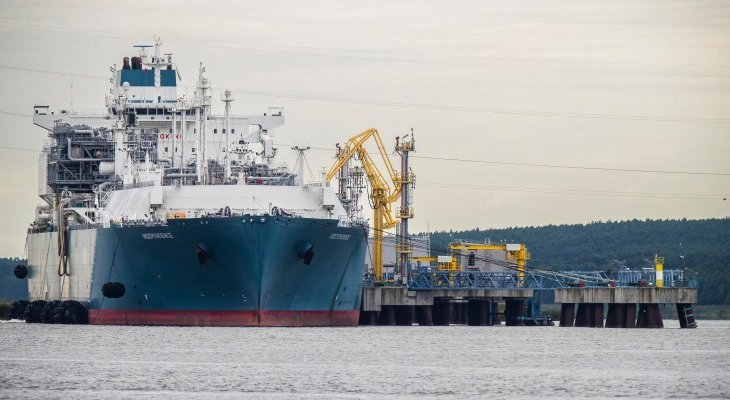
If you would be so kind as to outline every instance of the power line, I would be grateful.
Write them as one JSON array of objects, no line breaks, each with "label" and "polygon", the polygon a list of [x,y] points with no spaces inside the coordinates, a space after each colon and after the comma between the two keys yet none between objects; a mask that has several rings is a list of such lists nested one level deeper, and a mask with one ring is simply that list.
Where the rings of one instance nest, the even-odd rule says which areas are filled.
[{"label": "power line", "polygon": [[552,117],[598,119],[625,120],[668,122],[715,123],[730,124],[730,119],[712,118],[672,117],[637,115],[604,114],[592,113],[575,113],[544,111],[512,109],[443,105],[410,103],[373,100],[318,96],[272,92],[241,90],[231,90],[232,92],[245,95],[264,96],[295,99],[311,100],[350,104],[357,104],[383,106],[405,108],[482,113]]},{"label": "power line", "polygon": [[31,115],[29,114],[20,113],[16,112],[6,111],[0,110],[0,114],[10,115],[15,116],[27,117],[31,117]]},{"label": "power line", "polygon": [[[438,55],[440,61],[408,59],[378,56],[363,56],[356,53],[362,53],[425,57],[437,57],[431,54],[425,54],[397,52],[333,48],[313,46],[302,46],[236,41],[214,41],[192,38],[186,38],[171,42],[192,46],[200,46],[212,48],[220,48],[229,50],[250,51],[264,53],[296,55],[302,56],[351,59],[369,61],[447,66],[500,69],[519,69],[614,74],[705,77],[722,78],[730,78],[730,75],[724,74],[693,73],[654,71],[638,71],[571,68],[551,66],[532,66],[523,64],[527,62],[558,63],[567,63],[589,65],[636,65],[690,68],[728,68],[724,65],[708,66],[702,65],[696,66],[684,64],[652,64],[581,61],[570,60],[566,61],[534,58],[482,57],[451,55]],[[125,37],[108,32],[48,26],[41,26],[4,21],[0,21],[0,25],[12,28],[29,30],[57,32],[79,35],[121,39]],[[520,64],[504,65],[487,64],[483,60],[496,60],[516,62]],[[443,61],[443,59],[467,58],[480,62]],[[311,50],[317,51],[336,52],[335,54],[319,53],[312,53]],[[310,50],[308,53],[300,49]]]},{"label": "power line", "polygon": [[17,66],[5,65],[0,64],[0,68],[5,69],[18,71],[39,73],[55,75],[63,76],[67,76],[80,78],[95,79],[102,79],[106,80],[110,77],[103,77],[105,76],[64,72],[42,69],[33,68]]},{"label": "power line", "polygon": [[595,196],[604,197],[625,197],[642,198],[665,199],[704,200],[722,200],[725,196],[717,194],[672,193],[650,192],[630,192],[575,189],[543,188],[496,186],[470,185],[446,183],[436,183],[422,182],[418,185],[430,187],[445,188],[470,189],[477,189],[493,191],[523,192],[534,193],[569,195]]},{"label": "power line", "polygon": [[[430,156],[421,156],[413,154],[409,157],[424,159],[456,162],[494,164],[501,165],[522,166],[540,168],[556,168],[563,169],[588,170],[618,172],[653,173],[657,174],[692,175],[725,176],[730,176],[730,173],[697,171],[657,170],[603,167],[564,165],[525,163],[501,161],[469,159]],[[337,149],[334,148],[310,146],[311,149],[329,151],[333,152]],[[289,145],[281,144],[285,146]]]},{"label": "power line", "polygon": [[581,166],[559,165],[543,164],[523,163],[499,161],[452,158],[445,157],[423,156],[413,155],[410,157],[423,159],[472,163],[477,163],[520,166],[547,168],[570,169],[621,172],[654,173],[657,174],[672,174],[695,175],[722,176],[730,176],[730,173],[695,171],[683,171],[639,169],[617,168],[601,167]]},{"label": "power line", "polygon": [[0,145],[0,149],[16,151],[20,151],[29,152],[38,153],[41,151],[39,150],[35,150],[24,148],[10,146]]},{"label": "power line", "polygon": [[[678,117],[608,114],[592,113],[576,113],[496,108],[489,108],[462,106],[427,104],[410,103],[376,100],[318,96],[288,93],[231,89],[231,92],[244,95],[263,96],[339,103],[369,105],[404,108],[481,113],[551,117],[594,119],[627,120],[665,122],[671,122],[725,124],[730,123],[730,119],[712,118]],[[46,70],[15,66],[0,65],[0,68],[14,70],[95,79],[109,79],[99,76]],[[217,92],[225,89],[212,89]]]}]

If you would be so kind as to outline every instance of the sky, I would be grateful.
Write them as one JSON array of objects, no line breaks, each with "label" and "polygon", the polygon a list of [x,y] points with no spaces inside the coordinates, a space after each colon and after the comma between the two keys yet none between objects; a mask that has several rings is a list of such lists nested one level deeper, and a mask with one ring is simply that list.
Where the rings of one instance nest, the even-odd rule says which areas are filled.
[{"label": "sky", "polygon": [[[102,110],[108,87],[109,67],[134,54],[131,45],[152,43],[153,35],[161,36],[164,51],[173,53],[185,87],[195,83],[198,63],[203,61],[214,90],[232,89],[234,114],[260,114],[269,106],[285,106],[286,124],[273,132],[283,157],[292,164],[297,157],[288,150],[292,143],[314,146],[306,156],[315,176],[333,163],[334,145],[365,129],[377,128],[388,147],[413,128],[417,145],[411,165],[416,177],[414,232],[573,223],[633,219],[721,218],[730,216],[730,130],[730,2],[658,0],[634,1],[386,1],[350,2],[338,1],[134,2],[0,1],[0,176],[0,256],[23,256],[25,235],[37,202],[38,153],[47,133],[31,123],[33,105],[49,105],[56,109]],[[222,101],[213,110],[222,113]]]}]

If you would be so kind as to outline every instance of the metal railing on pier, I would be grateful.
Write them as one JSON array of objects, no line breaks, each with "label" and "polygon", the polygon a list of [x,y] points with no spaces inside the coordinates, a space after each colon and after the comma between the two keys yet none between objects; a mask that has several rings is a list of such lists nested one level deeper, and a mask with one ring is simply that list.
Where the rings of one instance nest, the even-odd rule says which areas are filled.
[{"label": "metal railing on pier", "polygon": [[[546,289],[578,287],[652,287],[656,285],[656,273],[652,271],[618,271],[610,274],[603,271],[559,271],[541,270],[529,271],[524,274],[524,279],[520,281],[518,272],[449,271],[432,268],[423,268],[409,273],[407,279],[408,290],[461,289]],[[687,274],[682,270],[664,270],[663,287],[697,287],[697,281],[687,279]],[[364,274],[363,285],[369,287],[379,285],[372,274]],[[383,283],[387,286],[393,284]]]}]

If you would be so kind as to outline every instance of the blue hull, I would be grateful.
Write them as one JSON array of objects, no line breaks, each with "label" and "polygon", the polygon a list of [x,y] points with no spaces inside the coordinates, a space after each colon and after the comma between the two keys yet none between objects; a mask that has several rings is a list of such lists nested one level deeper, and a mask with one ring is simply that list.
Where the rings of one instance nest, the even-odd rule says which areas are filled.
[{"label": "blue hull", "polygon": [[[90,323],[97,324],[229,325],[236,326],[286,326],[357,325],[366,245],[366,231],[355,227],[338,227],[337,221],[300,218],[247,216],[237,217],[169,220],[165,226],[128,226],[97,229],[89,302]],[[108,282],[122,282],[127,292],[120,298],[107,298],[102,295],[102,286]],[[310,263],[306,265],[307,249],[311,255]]]}]

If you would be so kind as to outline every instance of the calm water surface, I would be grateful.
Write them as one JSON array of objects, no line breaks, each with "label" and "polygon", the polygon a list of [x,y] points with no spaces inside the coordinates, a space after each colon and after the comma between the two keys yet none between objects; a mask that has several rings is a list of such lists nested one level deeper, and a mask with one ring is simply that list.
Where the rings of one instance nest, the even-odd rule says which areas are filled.
[{"label": "calm water surface", "polygon": [[536,327],[466,327],[254,328],[214,328],[71,326],[12,323],[0,323],[0,398],[17,399],[57,398],[69,399],[166,398],[394,398],[401,399],[456,398],[730,398],[730,321],[701,321],[698,330],[680,330],[674,321],[665,321],[667,328],[661,330]]}]

